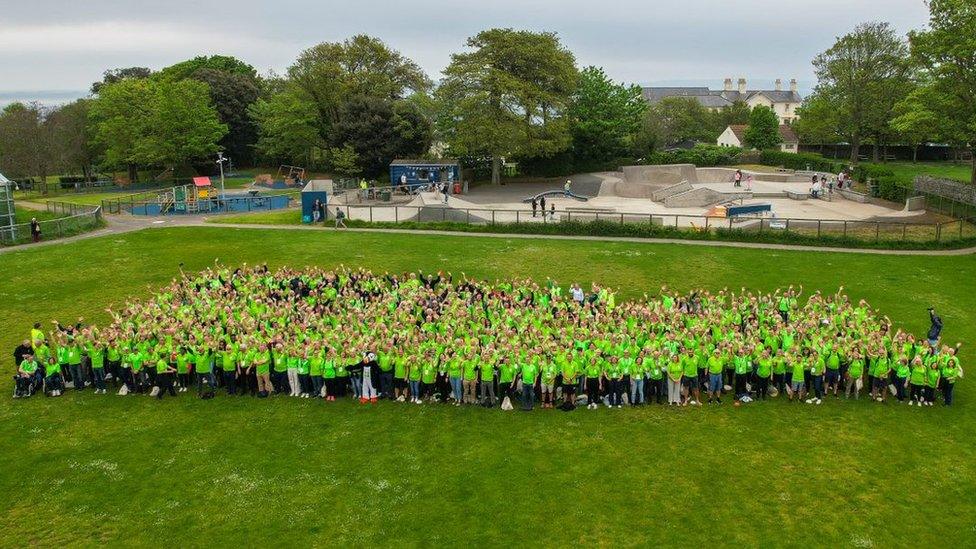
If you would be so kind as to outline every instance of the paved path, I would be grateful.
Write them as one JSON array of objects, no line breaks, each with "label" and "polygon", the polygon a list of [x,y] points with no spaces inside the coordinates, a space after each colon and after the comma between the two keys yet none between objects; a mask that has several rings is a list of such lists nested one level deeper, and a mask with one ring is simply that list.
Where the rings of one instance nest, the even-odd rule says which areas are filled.
[{"label": "paved path", "polygon": [[[347,232],[460,236],[473,238],[532,239],[620,242],[628,243],[685,245],[709,247],[740,248],[792,251],[808,251],[881,255],[922,256],[958,256],[976,254],[976,247],[946,250],[910,250],[856,249],[778,244],[650,238],[589,236],[513,234],[428,230],[362,228],[350,228],[341,230]],[[303,225],[273,225],[230,223],[207,223],[207,216],[169,216],[157,218],[124,215],[104,215],[107,227],[58,240],[0,248],[0,254],[9,253],[36,247],[65,245],[80,240],[148,229],[187,226],[205,226],[211,228],[318,231],[337,231],[330,227]],[[17,204],[30,208],[44,210],[45,206],[21,201]]]}]

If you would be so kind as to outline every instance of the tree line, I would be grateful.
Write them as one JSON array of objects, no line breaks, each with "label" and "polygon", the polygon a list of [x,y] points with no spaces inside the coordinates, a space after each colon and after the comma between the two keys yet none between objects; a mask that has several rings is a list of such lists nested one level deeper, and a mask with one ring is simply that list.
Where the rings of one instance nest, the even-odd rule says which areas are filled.
[{"label": "tree line", "polygon": [[213,169],[212,157],[220,150],[239,166],[280,163],[295,164],[344,176],[380,177],[394,158],[449,156],[463,159],[466,166],[480,167],[498,182],[503,161],[517,161],[528,167],[555,161],[563,171],[603,169],[642,158],[674,142],[691,139],[713,141],[727,124],[748,122],[749,109],[743,102],[720,112],[709,112],[692,100],[670,99],[649,108],[639,86],[615,82],[599,67],[578,68],[575,58],[554,33],[492,28],[466,40],[464,51],[454,54],[440,81],[436,83],[413,61],[376,38],[360,34],[341,42],[324,42],[302,52],[284,74],[260,76],[251,65],[229,56],[198,57],[155,71],[140,66],[112,70],[91,86],[90,96],[59,107],[13,103],[0,112],[0,169],[12,177],[76,174],[92,179],[99,170],[128,172],[128,181],[137,181],[141,170],[195,166],[202,170]]},{"label": "tree line", "polygon": [[[857,163],[866,144],[871,147],[873,159],[877,162],[888,144],[905,144],[913,146],[917,154],[918,146],[927,143],[946,143],[958,151],[968,150],[971,156],[976,139],[976,4],[968,0],[929,0],[930,17],[928,28],[899,36],[887,22],[873,22],[861,24],[812,61],[819,82],[813,94],[806,99],[794,127],[803,143],[818,144],[846,142],[850,144],[850,162]],[[976,160],[973,161],[972,181],[976,184]]]}]

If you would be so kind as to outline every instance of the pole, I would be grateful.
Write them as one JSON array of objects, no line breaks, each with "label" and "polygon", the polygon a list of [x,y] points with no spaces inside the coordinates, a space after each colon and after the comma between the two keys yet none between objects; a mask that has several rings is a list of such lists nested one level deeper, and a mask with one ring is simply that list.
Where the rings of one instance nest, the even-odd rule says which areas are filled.
[{"label": "pole", "polygon": [[221,200],[225,200],[225,182],[223,165],[226,160],[224,157],[222,152],[218,152],[218,162],[220,173],[221,195]]}]

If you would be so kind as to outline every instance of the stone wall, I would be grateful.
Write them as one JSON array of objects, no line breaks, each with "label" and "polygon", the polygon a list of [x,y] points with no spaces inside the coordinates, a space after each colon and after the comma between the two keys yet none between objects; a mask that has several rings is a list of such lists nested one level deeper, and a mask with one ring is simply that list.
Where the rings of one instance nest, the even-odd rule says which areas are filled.
[{"label": "stone wall", "polygon": [[945,198],[970,205],[976,205],[976,186],[966,184],[955,181],[922,175],[915,178],[914,185],[916,191]]}]

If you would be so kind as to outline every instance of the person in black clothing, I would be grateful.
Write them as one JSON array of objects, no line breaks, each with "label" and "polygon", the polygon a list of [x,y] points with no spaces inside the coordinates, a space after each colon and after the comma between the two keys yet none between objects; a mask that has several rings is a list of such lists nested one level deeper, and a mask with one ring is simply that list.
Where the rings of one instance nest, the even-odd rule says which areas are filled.
[{"label": "person in black clothing", "polygon": [[33,242],[36,243],[40,241],[41,234],[41,230],[40,225],[36,218],[32,217],[30,223],[30,230]]},{"label": "person in black clothing", "polygon": [[927,335],[930,346],[935,347],[938,345],[939,340],[943,327],[943,323],[941,318],[931,306],[928,310],[930,317],[931,325]]},{"label": "person in black clothing", "polygon": [[360,396],[360,404],[379,402],[376,387],[380,378],[380,371],[375,353],[369,352],[364,354],[363,359],[358,363],[347,367],[346,369],[350,376],[358,375],[362,375],[362,392]]},{"label": "person in black clothing", "polygon": [[536,217],[537,210],[538,206],[538,202],[537,201],[534,197],[532,200],[532,218]]},{"label": "person in black clothing", "polygon": [[24,340],[20,345],[16,347],[13,353],[14,361],[14,372],[16,373],[25,356],[34,354],[29,340]]}]

